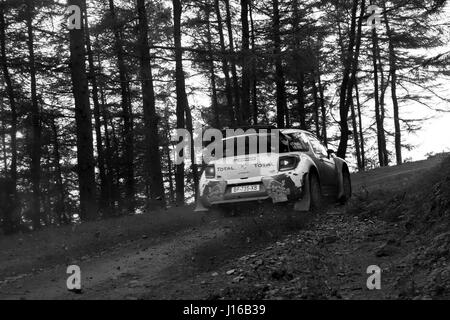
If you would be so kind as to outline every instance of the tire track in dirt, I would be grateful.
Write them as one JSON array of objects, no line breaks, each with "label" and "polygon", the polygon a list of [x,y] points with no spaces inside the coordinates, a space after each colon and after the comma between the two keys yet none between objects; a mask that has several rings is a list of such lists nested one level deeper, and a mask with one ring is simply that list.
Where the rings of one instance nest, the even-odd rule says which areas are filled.
[{"label": "tire track in dirt", "polygon": [[179,263],[186,253],[205,241],[221,236],[227,231],[222,228],[209,226],[194,230],[191,229],[181,232],[167,241],[149,247],[139,244],[125,247],[106,254],[100,257],[84,261],[77,262],[81,269],[82,277],[82,292],[79,296],[66,290],[66,266],[60,265],[35,275],[27,275],[15,281],[0,286],[0,299],[18,298],[27,299],[114,299],[125,298],[145,292],[147,284],[165,280],[162,276],[162,271],[166,266]]},{"label": "tire track in dirt", "polygon": [[[148,245],[147,240],[136,241],[112,249],[97,257],[83,259],[45,269],[38,273],[21,275],[22,277],[0,283],[0,299],[135,299],[144,297],[158,299],[163,299],[174,295],[180,283],[186,284],[182,289],[189,292],[190,284],[198,274],[215,268],[265,243],[271,242],[295,228],[302,228],[306,217],[281,209],[282,219],[279,212],[260,216],[251,214],[239,217],[228,218],[211,216],[203,225],[181,231],[156,243]],[[66,290],[66,269],[69,264],[80,265],[82,277],[82,294],[75,294]]]}]

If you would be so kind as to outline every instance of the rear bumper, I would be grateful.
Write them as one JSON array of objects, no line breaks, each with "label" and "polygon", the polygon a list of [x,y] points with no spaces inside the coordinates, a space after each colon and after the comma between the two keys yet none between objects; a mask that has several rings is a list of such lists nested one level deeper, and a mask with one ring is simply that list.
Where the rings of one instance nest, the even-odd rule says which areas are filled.
[{"label": "rear bumper", "polygon": [[[270,177],[263,177],[260,182],[254,183],[249,183],[229,184],[224,180],[210,180],[205,186],[202,195],[198,201],[201,201],[203,206],[210,207],[214,205],[266,200],[267,199],[271,199],[273,203],[285,202],[291,200],[299,199],[302,194],[302,188],[295,185],[290,176],[284,174]],[[259,184],[259,191],[236,193],[232,193],[232,187],[244,185],[250,185]]]}]

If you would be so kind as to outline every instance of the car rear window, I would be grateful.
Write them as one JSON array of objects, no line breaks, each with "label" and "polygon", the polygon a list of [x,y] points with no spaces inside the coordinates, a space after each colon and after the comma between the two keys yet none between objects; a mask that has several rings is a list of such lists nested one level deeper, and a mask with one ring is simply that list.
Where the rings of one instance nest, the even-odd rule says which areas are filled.
[{"label": "car rear window", "polygon": [[276,139],[276,135],[272,133],[258,133],[254,134],[250,134],[226,138],[222,140],[223,146],[223,157],[231,157],[235,156],[255,154],[266,153],[278,153],[289,152],[288,139],[284,135],[280,134],[279,135],[278,143],[274,143],[274,139]]}]

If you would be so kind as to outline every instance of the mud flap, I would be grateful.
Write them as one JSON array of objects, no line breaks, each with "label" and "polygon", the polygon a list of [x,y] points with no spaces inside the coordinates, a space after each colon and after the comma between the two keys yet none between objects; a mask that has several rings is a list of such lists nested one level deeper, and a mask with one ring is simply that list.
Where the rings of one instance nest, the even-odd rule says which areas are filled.
[{"label": "mud flap", "polygon": [[195,206],[194,212],[207,212],[210,210],[204,206],[202,201],[197,196],[196,203],[196,208]]},{"label": "mud flap", "polygon": [[195,201],[195,207],[194,212],[207,212],[210,210],[203,205],[203,201],[200,198],[200,196],[197,196],[197,199]]},{"label": "mud flap", "polygon": [[294,209],[295,211],[306,212],[310,210],[311,204],[310,184],[309,181],[309,174],[306,174],[304,179],[302,199],[298,201],[294,204]]}]

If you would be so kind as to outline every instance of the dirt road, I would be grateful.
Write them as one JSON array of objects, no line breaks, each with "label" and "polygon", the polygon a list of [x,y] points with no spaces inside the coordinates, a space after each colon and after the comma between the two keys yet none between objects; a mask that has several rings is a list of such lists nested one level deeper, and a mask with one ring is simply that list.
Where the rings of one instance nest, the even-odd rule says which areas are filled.
[{"label": "dirt road", "polygon": [[[344,207],[338,208],[332,207],[318,217],[307,214],[298,214],[280,206],[262,216],[253,213],[227,218],[216,215],[198,215],[189,208],[176,208],[179,218],[168,219],[163,228],[155,223],[151,228],[141,224],[139,232],[110,231],[118,229],[125,230],[126,219],[109,222],[108,230],[102,231],[86,228],[83,239],[73,240],[80,245],[70,245],[75,230],[65,232],[65,238],[58,238],[54,229],[45,230],[33,237],[24,235],[8,239],[0,238],[1,253],[0,274],[0,299],[195,299],[247,297],[256,298],[264,291],[264,297],[277,297],[277,290],[258,274],[259,266],[267,265],[267,261],[283,257],[282,261],[302,257],[306,272],[311,273],[318,258],[328,268],[321,277],[329,277],[328,288],[317,287],[306,285],[303,278],[289,275],[289,270],[269,268],[273,279],[277,284],[281,278],[296,285],[291,288],[293,296],[284,294],[281,298],[320,298],[322,289],[330,292],[335,286],[341,289],[336,295],[345,298],[363,298],[364,270],[347,266],[364,266],[370,259],[368,253],[386,239],[376,232],[379,222],[363,221],[347,216]],[[353,175],[354,193],[362,193],[381,188],[392,190],[400,188],[420,172],[434,167],[441,161],[440,157],[427,160]],[[82,275],[82,292],[78,294],[68,291],[66,287],[66,267],[73,264],[79,265]],[[298,251],[295,256],[282,250],[287,242],[297,244]],[[245,293],[239,285],[243,280],[254,285],[254,290]],[[58,247],[48,247],[48,242],[64,241]],[[383,224],[382,231],[388,233],[393,226]],[[388,294],[376,293],[373,297],[389,298]],[[325,255],[330,250],[334,251],[332,260]],[[174,221],[178,221],[177,227],[173,227]],[[348,291],[342,289],[345,282]],[[399,250],[408,250],[407,245]],[[339,251],[339,260],[335,255]]]}]

